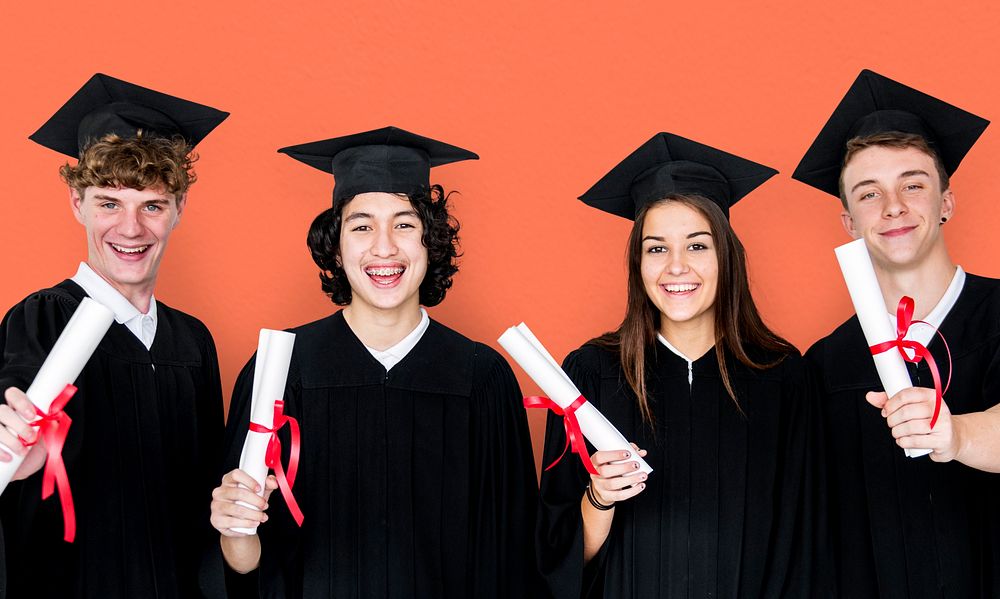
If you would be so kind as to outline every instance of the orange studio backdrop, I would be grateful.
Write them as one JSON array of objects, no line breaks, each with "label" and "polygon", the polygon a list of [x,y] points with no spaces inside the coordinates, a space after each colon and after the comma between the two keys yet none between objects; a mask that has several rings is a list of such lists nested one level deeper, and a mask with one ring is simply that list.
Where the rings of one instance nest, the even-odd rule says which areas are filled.
[{"label": "orange studio backdrop", "polygon": [[[850,0],[818,4],[779,0],[760,2],[367,2],[178,2],[6,3],[0,23],[5,85],[0,133],[0,304],[5,310],[29,293],[71,276],[87,252],[82,229],[70,213],[67,190],[56,174],[64,159],[26,138],[92,74],[98,71],[223,109],[233,113],[199,148],[198,179],[161,268],[156,298],[202,318],[215,335],[227,397],[238,371],[255,349],[259,327],[286,328],[322,317],[335,309],[322,294],[304,239],[309,224],[330,202],[333,179],[275,152],[278,147],[392,124],[475,150],[483,159],[434,169],[433,180],[454,191],[453,210],[462,225],[464,256],[453,289],[432,317],[492,346],[503,329],[524,320],[558,359],[587,339],[617,325],[625,308],[624,244],[630,224],[582,205],[576,198],[622,158],[657,131],[670,131],[780,169],[781,173],[732,209],[732,223],[748,249],[754,293],[768,323],[804,350],[852,312],[831,249],[845,241],[837,201],[787,177],[857,73],[867,67],[990,119],[1000,119],[998,72],[1000,9],[996,4]],[[953,179],[958,211],[945,230],[955,260],[971,273],[1000,276],[995,165],[1000,159],[1000,123],[988,129]],[[531,413],[536,455],[540,454],[544,414]],[[538,390],[515,366],[526,394]]]}]

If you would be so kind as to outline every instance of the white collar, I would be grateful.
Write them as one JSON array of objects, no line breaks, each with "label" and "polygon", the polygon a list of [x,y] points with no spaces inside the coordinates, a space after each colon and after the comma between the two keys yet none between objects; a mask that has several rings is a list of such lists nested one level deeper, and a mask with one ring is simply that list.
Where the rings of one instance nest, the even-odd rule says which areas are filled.
[{"label": "white collar", "polygon": [[71,279],[83,289],[88,296],[112,310],[117,323],[123,324],[149,349],[155,336],[157,320],[157,304],[155,297],[151,297],[149,311],[145,315],[109,283],[99,275],[86,262],[81,262],[76,273]]},{"label": "white collar", "polygon": [[672,352],[689,363],[693,362],[693,361],[676,348],[661,334],[657,332],[657,337],[660,342]]},{"label": "white collar", "polygon": [[675,347],[661,334],[657,332],[657,337],[659,342],[669,349],[673,353],[687,362],[688,368],[688,377],[689,387],[693,387],[693,361]]},{"label": "white collar", "polygon": [[[939,328],[955,304],[964,286],[966,274],[961,266],[957,266],[955,274],[950,284],[937,304],[923,320],[928,324],[916,323],[911,326],[905,339],[916,341],[926,346],[931,342],[935,335],[934,331]],[[889,314],[894,329],[896,325],[896,314]]]},{"label": "white collar", "polygon": [[420,307],[421,319],[415,328],[408,335],[391,347],[385,350],[379,350],[366,346],[365,347],[372,355],[376,359],[384,366],[387,371],[403,360],[406,356],[417,344],[429,326],[429,317],[425,309]]}]

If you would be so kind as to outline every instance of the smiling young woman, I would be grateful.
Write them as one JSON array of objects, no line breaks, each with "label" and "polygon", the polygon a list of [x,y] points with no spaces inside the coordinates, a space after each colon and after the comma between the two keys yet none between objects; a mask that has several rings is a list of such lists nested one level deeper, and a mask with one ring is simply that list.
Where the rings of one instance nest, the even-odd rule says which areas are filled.
[{"label": "smiling young woman", "polygon": [[[636,463],[617,452],[595,452],[591,458],[599,473],[592,477],[577,463],[547,470],[542,477],[538,553],[551,597],[660,598],[683,597],[816,597],[819,581],[810,571],[815,471],[814,425],[802,360],[795,348],[765,327],[749,293],[744,250],[728,222],[728,207],[771,177],[774,170],[671,134],[661,133],[639,148],[580,198],[588,204],[635,221],[628,243],[628,302],[621,327],[594,339],[567,357],[564,368],[586,397],[628,437],[653,468],[651,475],[636,474]],[[556,458],[566,441],[561,424],[551,415],[546,432],[545,462]]]}]

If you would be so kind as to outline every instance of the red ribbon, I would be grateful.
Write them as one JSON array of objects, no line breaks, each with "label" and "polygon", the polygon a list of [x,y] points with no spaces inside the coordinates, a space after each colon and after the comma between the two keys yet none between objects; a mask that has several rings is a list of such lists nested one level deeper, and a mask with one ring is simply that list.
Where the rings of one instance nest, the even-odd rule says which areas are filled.
[{"label": "red ribbon", "polygon": [[[904,360],[916,364],[925,358],[931,373],[935,390],[935,406],[930,424],[931,429],[935,427],[940,411],[944,393],[950,385],[952,366],[951,354],[945,338],[939,331],[927,322],[920,320],[913,320],[914,300],[910,297],[904,296],[900,299],[897,309],[897,335],[896,339],[877,344],[869,347],[873,356],[897,348]],[[931,352],[923,345],[918,342],[904,339],[908,332],[910,327],[913,323],[921,323],[932,327],[942,340],[946,349],[949,365],[948,379],[943,391],[941,385],[940,374]],[[904,349],[911,349],[914,353],[914,357],[910,358]]]},{"label": "red ribbon", "polygon": [[[273,428],[268,428],[251,421],[248,429],[253,432],[270,434],[265,456],[265,464],[270,470],[274,468],[279,488],[292,515],[297,524],[301,527],[304,516],[292,492],[297,472],[300,449],[300,436],[298,422],[294,417],[283,415],[284,404],[283,400],[277,400],[274,405]],[[276,432],[287,423],[290,428],[291,442],[289,463],[287,476],[281,462],[281,442]]]},{"label": "red ribbon", "polygon": [[78,389],[69,383],[52,402],[47,413],[35,406],[38,419],[29,424],[38,430],[35,439],[30,442],[20,439],[25,448],[35,445],[39,439],[44,439],[47,457],[43,472],[41,497],[44,500],[51,496],[57,485],[64,522],[64,541],[73,543],[76,530],[75,511],[68,477],[61,454],[72,420],[62,410]]},{"label": "red ribbon", "polygon": [[546,408],[563,417],[563,423],[567,438],[566,444],[562,452],[545,470],[553,468],[562,458],[572,445],[572,452],[577,453],[587,471],[593,475],[598,475],[587,450],[582,432],[575,412],[586,403],[586,399],[581,395],[574,402],[564,409],[547,397],[537,396],[530,396],[523,399],[524,408]]}]

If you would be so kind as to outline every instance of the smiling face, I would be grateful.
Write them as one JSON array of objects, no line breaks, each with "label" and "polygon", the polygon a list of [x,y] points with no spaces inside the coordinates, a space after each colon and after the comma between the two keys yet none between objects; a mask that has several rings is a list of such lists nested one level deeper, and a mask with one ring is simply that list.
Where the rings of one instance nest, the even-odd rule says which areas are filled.
[{"label": "smiling face", "polygon": [[152,296],[160,262],[166,249],[169,236],[178,223],[184,204],[184,198],[177,199],[174,194],[164,192],[162,187],[139,189],[125,188],[86,187],[82,196],[74,189],[70,190],[71,207],[76,218],[86,229],[88,244],[88,265],[137,307],[145,303],[139,298]]},{"label": "smiling face", "polygon": [[942,190],[933,157],[915,147],[897,148],[882,146],[872,146],[856,153],[845,166],[841,178],[848,208],[842,214],[842,221],[846,231],[854,238],[864,238],[876,265],[890,271],[918,267],[934,257],[947,254],[940,228],[941,217],[950,218],[954,209],[954,196],[950,190]]},{"label": "smiling face", "polygon": [[346,274],[352,293],[350,306],[354,309],[412,312],[419,308],[419,289],[427,270],[428,252],[422,241],[423,225],[419,215],[409,200],[398,195],[380,192],[358,194],[342,208],[342,220],[339,244],[339,261]]},{"label": "smiling face", "polygon": [[660,312],[660,331],[664,334],[673,327],[682,326],[688,329],[696,329],[707,335],[714,334],[715,320],[714,308],[719,279],[719,263],[709,221],[701,212],[684,203],[669,201],[648,210],[643,221],[640,269],[644,288],[648,297]]}]

